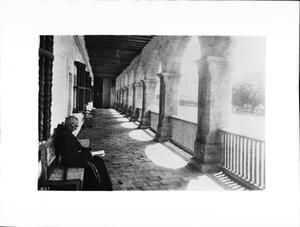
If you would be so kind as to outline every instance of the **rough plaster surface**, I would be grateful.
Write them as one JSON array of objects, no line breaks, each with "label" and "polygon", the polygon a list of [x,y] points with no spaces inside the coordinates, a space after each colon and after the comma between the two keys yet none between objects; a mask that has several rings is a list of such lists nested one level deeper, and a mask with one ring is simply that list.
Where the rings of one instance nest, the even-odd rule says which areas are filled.
[{"label": "rough plaster surface", "polygon": [[121,74],[117,79],[117,89],[129,85],[133,83],[137,83],[144,79],[155,78],[159,72],[160,67],[163,72],[172,73],[179,73],[181,66],[181,60],[188,43],[192,37],[186,36],[159,36],[152,39],[144,48],[141,54],[134,59],[131,63]]},{"label": "rough plaster surface", "polygon": [[[73,89],[74,81],[74,74],[76,74],[76,68],[73,61],[78,61],[84,63],[83,58],[74,40],[73,36],[54,36],[54,54],[55,58],[53,64],[52,104],[51,109],[52,116],[51,117],[51,133],[53,133],[53,129],[57,127],[57,125],[65,120],[65,117],[69,115],[68,108],[73,110],[73,92],[69,95],[69,91],[74,90],[69,88],[72,87]],[[69,80],[70,73],[72,76],[72,80]],[[71,106],[67,107],[69,106],[71,102]]]}]

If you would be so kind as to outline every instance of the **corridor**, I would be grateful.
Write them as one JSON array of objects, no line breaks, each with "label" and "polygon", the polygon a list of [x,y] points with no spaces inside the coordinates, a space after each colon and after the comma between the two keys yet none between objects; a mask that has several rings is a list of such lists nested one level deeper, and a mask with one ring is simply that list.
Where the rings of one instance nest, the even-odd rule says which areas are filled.
[{"label": "corridor", "polygon": [[94,150],[105,150],[105,155],[104,159],[106,163],[112,179],[114,190],[202,190],[207,191],[234,190],[245,190],[243,187],[233,182],[221,173],[211,174],[201,174],[188,164],[189,159],[191,156],[171,143],[170,142],[158,143],[153,140],[155,134],[149,129],[143,130],[138,128],[139,122],[131,122],[117,111],[113,109],[97,109],[93,119],[94,123],[94,127],[90,128],[82,128],[78,136],[79,139],[90,139],[90,147]]}]

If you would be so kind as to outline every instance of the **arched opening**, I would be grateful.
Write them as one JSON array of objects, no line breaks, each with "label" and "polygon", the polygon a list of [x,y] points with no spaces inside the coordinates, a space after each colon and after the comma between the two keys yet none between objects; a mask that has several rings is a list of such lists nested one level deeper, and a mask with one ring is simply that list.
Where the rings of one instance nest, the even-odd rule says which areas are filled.
[{"label": "arched opening", "polygon": [[237,132],[263,139],[264,137],[265,125],[264,127],[265,119],[264,115],[265,113],[265,57],[265,37],[234,37],[234,49],[232,57],[232,109],[230,121],[230,129]]},{"label": "arched opening", "polygon": [[197,122],[198,102],[198,67],[194,61],[199,59],[201,55],[200,54],[200,45],[198,40],[196,36],[193,36],[189,42],[186,49],[182,59],[181,72],[182,77],[181,78],[179,86],[179,103],[178,112],[177,116],[182,119],[188,120],[193,122]]}]

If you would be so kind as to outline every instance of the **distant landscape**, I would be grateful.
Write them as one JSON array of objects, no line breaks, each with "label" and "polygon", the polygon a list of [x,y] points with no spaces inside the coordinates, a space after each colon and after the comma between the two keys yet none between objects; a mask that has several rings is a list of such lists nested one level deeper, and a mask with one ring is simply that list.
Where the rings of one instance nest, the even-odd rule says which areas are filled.
[{"label": "distant landscape", "polygon": [[[248,114],[242,114],[232,113],[231,115],[229,129],[240,133],[255,137],[256,138],[264,139],[265,135],[265,116],[252,115]],[[178,116],[179,118],[193,122],[197,123],[197,107],[195,106],[179,106]]]}]

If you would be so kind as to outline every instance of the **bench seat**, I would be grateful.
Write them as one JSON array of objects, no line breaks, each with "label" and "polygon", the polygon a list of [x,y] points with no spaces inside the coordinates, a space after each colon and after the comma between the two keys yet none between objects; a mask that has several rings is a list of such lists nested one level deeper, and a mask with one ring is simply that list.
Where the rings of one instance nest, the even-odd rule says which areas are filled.
[{"label": "bench seat", "polygon": [[82,125],[86,128],[89,128],[94,127],[93,116],[89,115],[86,115],[84,119],[84,125]]},{"label": "bench seat", "polygon": [[[39,156],[41,164],[41,173],[39,183],[39,189],[44,190],[82,190],[83,183],[84,177],[84,168],[69,168],[63,167],[60,163],[60,158],[56,152],[54,146],[53,139],[49,139],[48,141],[39,144]],[[84,146],[89,146],[89,139],[78,140]]]},{"label": "bench seat", "polygon": [[62,185],[60,186],[67,185],[74,185],[76,190],[81,190],[82,188],[82,184],[84,176],[84,168],[72,168],[56,167],[51,174],[47,182],[48,187]]}]

